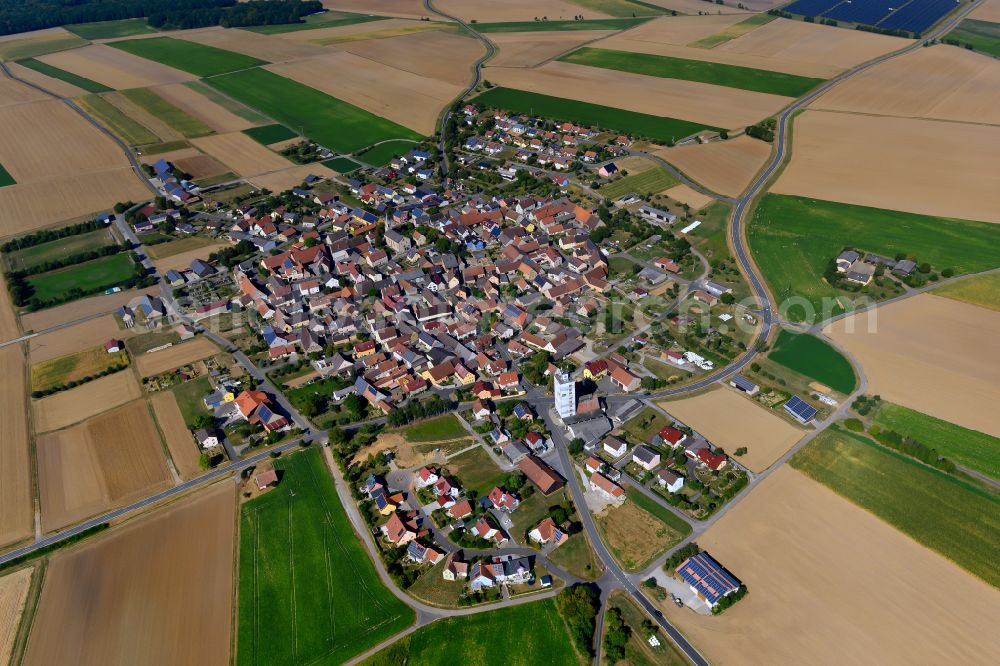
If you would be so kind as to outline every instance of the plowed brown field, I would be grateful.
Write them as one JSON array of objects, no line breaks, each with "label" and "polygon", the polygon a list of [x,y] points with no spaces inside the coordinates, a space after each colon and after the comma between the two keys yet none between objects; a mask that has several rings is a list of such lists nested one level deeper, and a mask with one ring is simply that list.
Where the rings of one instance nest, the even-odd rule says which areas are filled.
[{"label": "plowed brown field", "polygon": [[770,144],[743,135],[727,141],[721,141],[704,144],[692,144],[663,149],[656,152],[658,156],[674,165],[689,177],[713,191],[730,196],[737,196],[747,187],[769,157],[771,148]]},{"label": "plowed brown field", "polygon": [[68,390],[59,392],[41,399],[31,401],[32,411],[34,415],[34,431],[38,433],[59,429],[84,420],[135,399],[140,396],[140,389],[134,375],[130,370],[125,370]]},{"label": "plowed brown field", "polygon": [[173,393],[169,391],[161,391],[154,394],[150,401],[158,424],[163,434],[172,459],[181,477],[186,480],[198,475],[201,471],[199,464],[199,451],[191,433],[187,428]]},{"label": "plowed brown field", "polygon": [[135,365],[141,376],[145,377],[158,374],[212,356],[221,350],[207,337],[201,336],[159,351],[143,353],[135,359]]},{"label": "plowed brown field", "polygon": [[0,375],[5,379],[0,384],[0,476],[0,545],[13,543],[31,535],[33,527],[33,516],[28,423],[26,406],[27,386],[23,353],[20,344],[0,348]]}]

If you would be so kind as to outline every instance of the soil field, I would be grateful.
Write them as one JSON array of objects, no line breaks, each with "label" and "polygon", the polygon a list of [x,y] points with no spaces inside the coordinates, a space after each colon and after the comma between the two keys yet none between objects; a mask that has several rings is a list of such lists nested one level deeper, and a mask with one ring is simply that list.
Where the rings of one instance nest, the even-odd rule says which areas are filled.
[{"label": "soil field", "polygon": [[32,338],[29,342],[29,357],[32,364],[39,363],[94,346],[103,344],[111,339],[124,339],[133,335],[135,329],[120,329],[114,315],[106,315],[66,328],[61,329]]},{"label": "soil field", "polygon": [[589,31],[545,32],[516,32],[491,34],[490,38],[499,48],[499,53],[488,62],[491,67],[532,67],[558,56],[578,46],[614,34],[610,31],[598,30]]},{"label": "soil field", "polygon": [[868,379],[868,393],[881,395],[884,399],[959,425],[1000,437],[1000,423],[993,413],[1000,397],[1000,347],[995,342],[994,332],[1000,329],[1000,313],[949,299],[924,294],[880,308],[873,312],[845,318],[825,328],[824,332],[858,359]]},{"label": "soil field", "polygon": [[0,386],[0,479],[0,544],[11,544],[31,535],[33,521],[31,475],[27,411],[25,403],[27,391],[23,353],[19,344],[0,349],[0,372],[5,379]]},{"label": "soil field", "polygon": [[662,193],[674,200],[684,204],[688,204],[692,210],[700,210],[712,203],[714,199],[697,191],[686,185],[681,184],[667,189]]},{"label": "soil field", "polygon": [[753,124],[773,114],[788,103],[788,98],[780,96],[722,87],[702,83],[646,76],[561,62],[552,62],[533,69],[487,67],[485,77],[495,84],[598,104],[606,104],[610,99],[627,110],[656,115],[667,113],[672,117],[717,127],[740,128]]},{"label": "soil field", "polygon": [[336,175],[334,171],[318,163],[295,166],[283,170],[250,177],[251,182],[258,187],[269,189],[274,192],[284,191],[301,185],[304,179],[310,174],[329,177]]},{"label": "soil field", "polygon": [[656,155],[671,163],[689,177],[713,191],[730,196],[737,196],[747,187],[770,156],[771,144],[743,135],[729,140],[700,144],[695,143],[658,150]]},{"label": "soil field", "polygon": [[665,524],[650,513],[642,509],[634,501],[626,501],[619,506],[609,506],[595,518],[603,540],[611,552],[626,571],[639,571],[646,567],[651,560],[682,540],[683,535]]},{"label": "soil field", "polygon": [[772,189],[775,193],[794,194],[874,207],[1000,223],[1000,172],[995,168],[995,157],[1000,146],[1000,127],[904,118],[863,116],[850,114],[807,111],[794,121],[795,150],[788,165]]},{"label": "soil field", "polygon": [[27,567],[3,576],[0,580],[0,662],[8,663],[16,636],[35,567]]},{"label": "soil field", "polygon": [[421,0],[323,0],[324,9],[339,10],[355,13],[372,14],[413,18],[436,18],[437,15],[428,13]]},{"label": "soil field", "polygon": [[140,290],[127,290],[113,294],[96,296],[76,301],[52,308],[28,314],[22,316],[21,322],[25,331],[41,331],[99,313],[110,313],[116,310],[121,306],[139,298],[146,294],[154,294],[159,291],[159,287],[155,286]]},{"label": "soil field", "polygon": [[[747,453],[736,460],[756,473],[766,469],[791,448],[805,433],[753,401],[726,387],[722,387],[691,398],[658,403],[660,407],[682,422],[701,434],[714,444],[723,448],[731,455],[738,447],[747,447]],[[725,414],[727,418],[719,418],[720,414]]]},{"label": "soil field", "polygon": [[316,46],[273,37],[246,30],[228,29],[214,27],[201,30],[177,32],[178,39],[209,46],[267,62],[280,62],[317,56],[324,52],[323,48]]},{"label": "soil field", "polygon": [[193,260],[198,259],[206,260],[210,254],[224,247],[228,247],[231,245],[226,242],[211,242],[195,249],[184,251],[156,261],[155,264],[159,272],[164,273],[169,270],[173,269],[178,270],[183,270],[188,268]]},{"label": "soil field", "polygon": [[942,45],[919,49],[877,66],[833,89],[809,105],[817,109],[959,121],[981,124],[1000,125],[1000,68],[996,67],[996,61],[971,51]]},{"label": "soil field", "polygon": [[[1000,658],[1000,639],[989,625],[997,606],[997,591],[796,470],[781,467],[698,539],[698,543],[746,584],[751,593],[720,616],[700,616],[667,602],[660,608],[712,662],[720,665],[745,663],[748,653],[763,663],[809,663],[813,664],[878,663],[887,664],[939,662],[991,663]],[[864,544],[864,553],[859,555],[858,544]],[[942,631],[950,639],[941,642]]]},{"label": "soil field", "polygon": [[63,428],[124,404],[140,396],[140,389],[132,372],[123,371],[88,383],[32,402],[33,423],[35,432],[39,433]]},{"label": "soil field", "polygon": [[936,295],[945,297],[998,311],[1000,311],[1000,273],[993,273],[955,282],[938,288],[932,291]]},{"label": "soil field", "polygon": [[40,363],[31,366],[31,389],[39,391],[80,380],[88,376],[95,376],[101,372],[115,366],[128,366],[128,356],[124,352],[108,353],[102,345],[73,353]]},{"label": "soil field", "polygon": [[[270,66],[266,69],[324,92],[348,103],[421,133],[430,134],[434,132],[438,114],[460,91],[460,86],[404,71],[345,52],[338,52],[317,58]],[[378,87],[370,85],[373,80],[379,81]]]},{"label": "soil field", "polygon": [[160,439],[146,402],[139,400],[70,428],[40,436],[37,441],[39,489],[43,531],[47,532],[70,525],[90,516],[137,500],[169,487],[170,476],[163,453]]},{"label": "soil field", "polygon": [[[75,97],[85,94],[85,90],[61,80],[47,75],[14,62],[7,64],[12,74],[18,78],[41,87],[62,97]],[[23,87],[9,79],[4,79],[0,84],[0,97],[9,89],[15,91]],[[16,103],[16,99],[4,99],[0,102],[0,106]],[[45,99],[42,95],[36,92],[38,96],[31,99],[32,101]]]},{"label": "soil field", "polygon": [[199,154],[172,161],[176,167],[190,174],[194,180],[198,180],[212,177],[228,172],[227,168],[212,156]]},{"label": "soil field", "polygon": [[63,551],[51,558],[24,663],[38,666],[60,663],[99,664],[127,664],[150,663],[170,665],[229,663],[232,597],[235,497],[231,484],[220,483],[187,500],[114,530],[78,548]]},{"label": "soil field", "polygon": [[239,131],[255,126],[253,122],[234,113],[228,109],[218,104],[196,90],[184,84],[167,84],[156,88],[155,92],[178,108],[197,118],[217,132],[221,133]]},{"label": "soil field", "polygon": [[39,57],[41,61],[116,89],[136,88],[168,83],[193,80],[195,77],[185,72],[136,56],[131,55],[121,50],[102,44],[93,44],[85,47]]},{"label": "soil field", "polygon": [[478,41],[456,32],[436,31],[375,40],[357,41],[342,45],[339,49],[407,72],[461,86],[468,84],[471,79],[471,66],[484,52],[484,48]]},{"label": "soil field", "polygon": [[199,465],[199,449],[187,427],[172,391],[161,391],[154,394],[150,400],[156,420],[162,433],[172,459],[181,477],[186,480],[195,477],[202,471]]},{"label": "soil field", "polygon": [[146,353],[138,356],[135,360],[136,367],[142,377],[155,375],[217,354],[221,350],[207,337],[201,336],[159,351]]},{"label": "soil field", "polygon": [[290,161],[268,149],[241,132],[233,132],[194,139],[192,143],[201,150],[215,158],[235,172],[244,176],[249,176],[281,170],[293,166]]},{"label": "soil field", "polygon": [[569,19],[582,13],[588,18],[607,18],[614,14],[602,13],[600,10],[566,0],[508,0],[499,4],[491,0],[440,0],[434,4],[442,12],[465,20],[485,23],[509,21],[533,21],[536,17],[545,16],[552,20]]}]

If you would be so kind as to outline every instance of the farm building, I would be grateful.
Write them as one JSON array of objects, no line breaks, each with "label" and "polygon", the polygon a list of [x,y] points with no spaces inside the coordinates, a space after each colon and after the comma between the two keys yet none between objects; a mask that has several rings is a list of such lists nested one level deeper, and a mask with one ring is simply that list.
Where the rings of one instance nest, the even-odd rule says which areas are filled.
[{"label": "farm building", "polygon": [[713,608],[723,597],[736,592],[741,586],[741,582],[731,574],[707,553],[703,551],[687,559],[678,566],[675,571],[678,576],[690,586],[691,590]]}]

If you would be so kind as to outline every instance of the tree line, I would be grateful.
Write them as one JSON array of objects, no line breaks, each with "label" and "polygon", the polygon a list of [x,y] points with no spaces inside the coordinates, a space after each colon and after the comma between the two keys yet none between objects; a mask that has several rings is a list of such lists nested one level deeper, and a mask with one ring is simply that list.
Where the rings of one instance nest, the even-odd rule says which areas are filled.
[{"label": "tree line", "polygon": [[9,240],[0,246],[0,252],[12,252],[68,237],[90,232],[103,228],[105,224],[95,219],[87,222],[71,225],[56,229],[47,229]]}]

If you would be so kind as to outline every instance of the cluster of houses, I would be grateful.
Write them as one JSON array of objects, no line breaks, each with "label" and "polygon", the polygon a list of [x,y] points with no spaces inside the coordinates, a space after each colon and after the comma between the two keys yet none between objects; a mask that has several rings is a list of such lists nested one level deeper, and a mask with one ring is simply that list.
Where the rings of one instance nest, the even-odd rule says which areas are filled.
[{"label": "cluster of houses", "polygon": [[898,260],[869,253],[863,254],[853,249],[846,249],[835,260],[836,271],[847,281],[860,286],[867,286],[872,282],[880,265],[899,277],[903,278],[913,274],[917,267],[916,262],[908,259]]},{"label": "cluster of houses", "polygon": [[153,175],[152,181],[154,185],[160,188],[168,199],[180,204],[192,203],[198,199],[198,186],[191,181],[177,178],[173,164],[164,159],[159,159],[152,165]]}]

